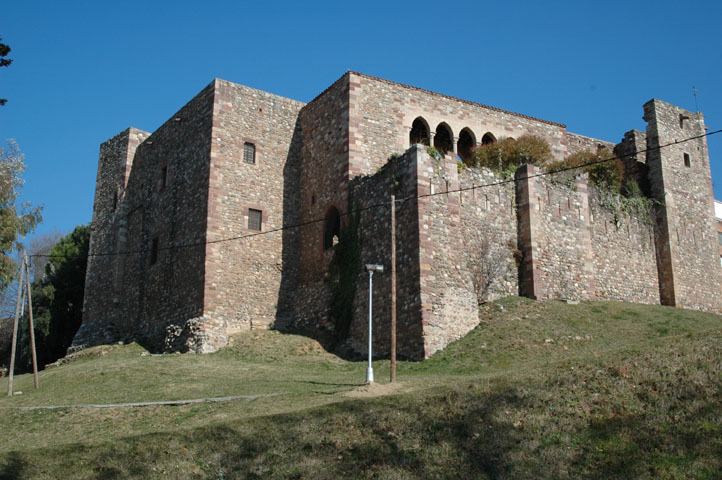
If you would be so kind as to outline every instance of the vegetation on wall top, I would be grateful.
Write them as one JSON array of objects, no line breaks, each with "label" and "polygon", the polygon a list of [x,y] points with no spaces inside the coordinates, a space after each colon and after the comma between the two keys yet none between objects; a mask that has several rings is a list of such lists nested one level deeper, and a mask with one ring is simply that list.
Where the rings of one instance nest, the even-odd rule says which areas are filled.
[{"label": "vegetation on wall top", "polygon": [[543,166],[552,160],[551,148],[543,138],[531,135],[524,135],[516,139],[508,137],[493,143],[476,147],[470,159],[466,162],[469,167],[484,167],[500,173],[506,178],[511,178],[518,167],[525,164],[530,164]]},{"label": "vegetation on wall top", "polygon": [[595,151],[583,150],[570,155],[562,160],[554,160],[548,143],[543,138],[532,135],[524,135],[516,139],[508,138],[489,144],[476,147],[470,159],[463,165],[478,168],[487,168],[508,179],[513,177],[518,167],[525,164],[535,165],[553,174],[549,177],[552,181],[573,188],[577,175],[587,174],[591,185],[595,187],[599,205],[611,211],[618,226],[624,213],[648,223],[652,221],[655,201],[643,193],[636,179],[626,176],[624,163],[607,147],[599,148]]}]

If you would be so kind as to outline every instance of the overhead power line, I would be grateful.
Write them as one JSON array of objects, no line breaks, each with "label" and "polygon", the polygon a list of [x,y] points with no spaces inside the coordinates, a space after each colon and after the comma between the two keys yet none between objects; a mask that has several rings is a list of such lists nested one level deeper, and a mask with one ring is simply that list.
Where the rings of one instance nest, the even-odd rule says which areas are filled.
[{"label": "overhead power line", "polygon": [[[532,178],[555,175],[570,171],[577,170],[612,161],[632,157],[644,153],[648,153],[661,150],[676,145],[722,133],[722,129],[718,129],[658,146],[638,150],[619,156],[615,156],[586,162],[578,165],[559,168],[554,170],[544,171],[517,179],[515,178],[489,183],[407,197],[397,200],[397,203],[404,203],[411,200],[426,198],[439,195],[444,195],[498,186]],[[157,251],[163,251],[204,246],[208,245],[242,240],[307,226],[325,221],[325,218],[317,218],[306,221],[283,226],[259,232],[224,238],[182,244],[159,246]],[[89,253],[88,257],[122,256],[148,253],[149,249],[140,249],[117,252],[105,252]],[[341,213],[342,217],[377,208],[390,208],[388,202],[369,205]],[[65,255],[33,254],[28,257],[61,258],[81,258],[77,256]]]}]

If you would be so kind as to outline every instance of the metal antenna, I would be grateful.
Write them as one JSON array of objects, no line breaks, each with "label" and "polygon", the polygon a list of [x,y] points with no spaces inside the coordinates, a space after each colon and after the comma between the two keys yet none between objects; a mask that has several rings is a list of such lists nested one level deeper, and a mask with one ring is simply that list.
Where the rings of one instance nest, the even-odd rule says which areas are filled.
[{"label": "metal antenna", "polygon": [[698,98],[698,91],[695,86],[692,86],[692,91],[695,103],[695,109],[696,113],[699,113]]}]

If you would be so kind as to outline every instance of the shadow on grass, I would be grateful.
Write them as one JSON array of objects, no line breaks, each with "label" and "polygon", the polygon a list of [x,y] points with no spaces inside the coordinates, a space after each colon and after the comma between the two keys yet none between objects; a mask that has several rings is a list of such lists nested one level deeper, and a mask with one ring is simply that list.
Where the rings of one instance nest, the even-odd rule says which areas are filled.
[{"label": "shadow on grass", "polygon": [[[78,445],[32,451],[25,455],[7,454],[0,470],[0,479],[39,477],[96,478],[293,478],[303,479],[370,478],[465,478],[486,479],[513,478],[576,478],[595,479],[682,477],[693,471],[697,478],[716,478],[722,456],[722,430],[718,424],[720,399],[708,398],[687,409],[677,422],[672,415],[660,421],[658,414],[616,415],[609,411],[590,417],[579,416],[576,406],[565,411],[555,399],[556,390],[545,395],[532,394],[529,388],[502,386],[491,392],[472,388],[438,392],[419,398],[412,394],[342,402],[310,410],[205,427],[187,431],[150,434],[87,447]],[[674,411],[681,414],[682,403],[673,403]],[[676,384],[681,392],[687,386]]]},{"label": "shadow on grass", "polygon": [[[575,460],[576,465],[587,472],[586,478],[594,480],[641,478],[658,478],[665,475],[670,478],[686,478],[693,469],[698,473],[693,478],[718,478],[722,468],[722,428],[714,419],[720,416],[719,405],[709,404],[687,413],[687,417],[668,422],[665,427],[644,415],[628,415],[602,419],[593,419],[583,434],[583,448]],[[705,424],[705,419],[709,419],[710,428],[705,431],[699,424]],[[680,413],[684,407],[673,405],[672,409]],[[709,459],[718,459],[710,463]]]},{"label": "shadow on grass", "polygon": [[26,470],[27,464],[17,453],[9,453],[6,459],[0,461],[0,480],[14,480],[22,478]]},{"label": "shadow on grass", "polygon": [[368,478],[383,475],[419,478],[502,478],[511,469],[511,459],[508,454],[519,442],[518,434],[511,424],[504,421],[500,408],[522,408],[524,400],[511,391],[486,396],[481,402],[467,402],[464,396],[456,394],[440,396],[433,399],[433,413],[428,413],[429,401],[423,406],[393,397],[364,402],[343,402],[314,411],[300,422],[297,416],[282,415],[275,418],[262,435],[248,435],[224,427],[212,433],[216,441],[221,437],[227,446],[217,465],[226,475],[248,478]]},{"label": "shadow on grass", "polygon": [[[416,402],[412,396],[386,397],[363,401],[349,401],[295,414],[286,414],[227,425],[216,425],[181,433],[150,434],[90,447],[71,446],[36,453],[43,460],[43,474],[63,474],[53,468],[53,464],[75,469],[80,465],[91,466],[93,473],[80,478],[153,478],[163,471],[172,479],[174,467],[182,469],[184,478],[312,478],[316,479],[357,478],[501,478],[507,475],[512,465],[510,453],[520,441],[519,433],[505,418],[503,408],[523,409],[526,402],[511,389],[502,392],[473,398],[458,392],[432,396],[425,402]],[[3,478],[17,478],[25,465],[18,459]]]}]

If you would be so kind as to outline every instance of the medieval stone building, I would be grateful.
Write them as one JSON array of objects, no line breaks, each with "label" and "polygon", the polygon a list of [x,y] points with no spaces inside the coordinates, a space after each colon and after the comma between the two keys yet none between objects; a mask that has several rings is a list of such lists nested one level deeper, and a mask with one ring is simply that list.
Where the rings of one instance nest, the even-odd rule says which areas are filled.
[{"label": "medieval stone building", "polygon": [[[290,327],[343,337],[349,349],[363,351],[366,335],[367,279],[363,263],[390,263],[390,193],[397,195],[398,307],[399,351],[405,358],[427,357],[476,326],[479,290],[472,261],[484,248],[507,267],[490,288],[490,297],[519,294],[538,299],[611,299],[716,311],[720,309],[720,273],[706,138],[674,143],[706,132],[702,116],[655,99],[644,104],[645,132],[633,130],[618,145],[568,132],[563,125],[349,71],[308,104],[216,79],[152,134],[131,127],[101,145],[94,205],[83,323],[74,341],[75,347],[132,338],[156,349],[211,351],[224,345],[232,333],[255,328]],[[609,146],[625,157],[626,169],[644,180],[660,205],[654,222],[610,211],[583,175],[571,185],[553,181],[532,166],[523,166],[509,182],[484,169],[458,168],[458,157],[466,158],[475,145],[526,134],[544,137],[558,159],[580,150]],[[388,273],[375,275],[375,351],[387,352],[390,310]],[[425,145],[432,145],[445,156],[430,155]]]}]

